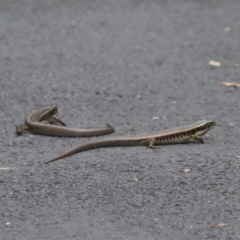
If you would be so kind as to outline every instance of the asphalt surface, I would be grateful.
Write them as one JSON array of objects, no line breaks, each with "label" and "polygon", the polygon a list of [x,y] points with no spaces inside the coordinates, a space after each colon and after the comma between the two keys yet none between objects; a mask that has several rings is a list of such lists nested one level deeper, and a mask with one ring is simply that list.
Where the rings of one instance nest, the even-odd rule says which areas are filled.
[{"label": "asphalt surface", "polygon": [[[239,150],[240,134],[239,111],[240,89],[219,85],[223,81],[240,82],[240,2],[236,0],[195,1],[181,0],[160,1],[148,0],[95,0],[91,1],[35,0],[1,0],[0,5],[0,105],[1,126],[0,151],[0,239],[20,240],[33,239],[139,239],[240,239],[240,165]],[[198,120],[209,119],[216,121],[217,126],[204,137],[210,141],[207,145],[196,143],[163,146],[154,151],[145,147],[106,148],[83,152],[49,165],[43,163],[64,152],[90,140],[90,138],[58,138],[27,134],[17,138],[14,133],[16,124],[22,123],[30,112],[49,105],[57,105],[61,116],[69,126],[84,128],[104,127],[106,123],[112,124],[116,131],[112,136],[147,133],[193,123]],[[222,66],[209,66],[209,60],[220,62]]]}]

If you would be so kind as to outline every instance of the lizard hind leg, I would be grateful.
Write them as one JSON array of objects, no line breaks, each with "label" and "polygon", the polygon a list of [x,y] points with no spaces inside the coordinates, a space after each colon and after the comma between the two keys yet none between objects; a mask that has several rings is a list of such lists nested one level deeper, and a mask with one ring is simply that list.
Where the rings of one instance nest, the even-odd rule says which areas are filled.
[{"label": "lizard hind leg", "polygon": [[158,149],[159,147],[160,146],[156,146],[155,143],[156,143],[155,138],[152,138],[147,141],[147,146],[152,149]]},{"label": "lizard hind leg", "polygon": [[18,136],[23,134],[24,133],[29,133],[30,131],[30,129],[27,125],[23,124],[19,124],[21,125],[16,125],[16,135],[18,135]]}]

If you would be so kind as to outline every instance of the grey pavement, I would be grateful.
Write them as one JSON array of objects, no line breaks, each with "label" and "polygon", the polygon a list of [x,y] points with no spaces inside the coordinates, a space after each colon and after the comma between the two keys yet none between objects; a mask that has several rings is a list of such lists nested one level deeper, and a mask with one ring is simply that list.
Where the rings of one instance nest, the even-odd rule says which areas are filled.
[{"label": "grey pavement", "polygon": [[[236,0],[211,0],[207,1],[193,0],[110,0],[68,0],[1,0],[0,5],[0,107],[1,126],[0,131],[0,240],[50,239],[99,239],[123,240],[182,239],[212,239],[235,240],[240,239],[240,157],[240,117],[240,89],[219,84],[224,81],[240,83],[240,2]],[[154,151],[145,147],[104,148],[83,152],[49,165],[44,162],[81,144],[96,138],[61,138],[26,134],[17,138],[15,134],[15,125],[23,122],[25,117],[33,111],[49,105],[58,105],[60,115],[69,126],[83,128],[104,127],[106,123],[112,124],[116,131],[111,136],[142,134],[193,123],[199,120],[208,119],[216,121],[217,126],[204,137],[210,141],[206,144],[193,143],[189,144],[166,145]],[[209,66],[210,60],[220,62],[222,66]]]}]

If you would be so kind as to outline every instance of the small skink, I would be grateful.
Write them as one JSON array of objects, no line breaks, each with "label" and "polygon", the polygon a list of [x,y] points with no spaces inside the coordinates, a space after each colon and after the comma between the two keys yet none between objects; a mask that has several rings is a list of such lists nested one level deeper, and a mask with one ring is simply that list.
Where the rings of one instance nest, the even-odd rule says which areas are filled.
[{"label": "small skink", "polygon": [[[98,136],[108,134],[114,132],[114,128],[112,126],[108,125],[107,124],[107,128],[93,129],[82,129],[72,128],[66,127],[66,125],[62,120],[57,117],[57,113],[58,111],[57,107],[49,107],[42,110],[39,110],[34,112],[27,116],[25,120],[25,124],[17,125],[16,128],[16,135],[20,135],[25,132],[30,132],[34,134],[46,135],[48,136],[71,137],[85,137]],[[51,125],[51,123],[55,122],[55,121],[60,123],[60,124],[64,126]]]},{"label": "small skink", "polygon": [[[61,125],[66,126],[65,122],[64,122],[59,118],[57,116],[58,109],[55,107],[49,107],[41,110],[35,111],[32,117],[32,121],[37,123],[46,124],[50,124],[56,122],[60,123]],[[25,122],[25,124],[16,125],[16,134],[18,135],[22,135],[22,133],[31,132],[30,129],[30,128]],[[24,121],[26,122],[26,120]]]},{"label": "small skink", "polygon": [[216,123],[212,121],[203,120],[195,123],[191,125],[180,127],[172,129],[169,129],[156,133],[149,134],[137,136],[120,137],[108,138],[94,141],[78,146],[78,147],[47,162],[47,164],[72,155],[80,152],[92,149],[105,147],[126,146],[140,146],[144,145],[150,148],[156,148],[156,145],[172,144],[177,143],[183,143],[196,140],[204,144],[204,140],[201,137],[216,125]]}]

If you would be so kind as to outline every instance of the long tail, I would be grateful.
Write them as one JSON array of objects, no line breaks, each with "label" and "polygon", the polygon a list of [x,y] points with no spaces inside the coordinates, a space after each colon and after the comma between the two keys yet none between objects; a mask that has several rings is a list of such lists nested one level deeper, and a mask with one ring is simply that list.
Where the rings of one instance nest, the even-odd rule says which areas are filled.
[{"label": "long tail", "polygon": [[46,164],[56,161],[63,158],[68,157],[72,155],[80,152],[97,148],[109,147],[120,146],[133,146],[142,145],[138,143],[140,142],[135,141],[131,141],[131,143],[128,141],[121,139],[107,139],[103,140],[100,140],[83,144],[78,147],[67,152],[51,160],[46,162]]}]

